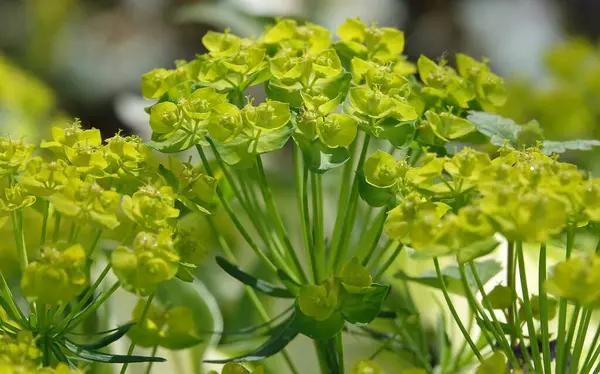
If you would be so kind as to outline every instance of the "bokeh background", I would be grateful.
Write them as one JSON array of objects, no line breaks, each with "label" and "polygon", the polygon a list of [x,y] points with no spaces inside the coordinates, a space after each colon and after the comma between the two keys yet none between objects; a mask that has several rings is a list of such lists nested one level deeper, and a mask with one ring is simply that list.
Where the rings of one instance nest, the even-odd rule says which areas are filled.
[{"label": "bokeh background", "polygon": [[[414,62],[422,53],[435,60],[448,56],[451,63],[455,52],[467,53],[476,58],[488,57],[493,70],[505,79],[509,88],[509,100],[501,112],[521,123],[537,118],[549,139],[600,138],[600,1],[596,0],[203,0],[0,0],[0,132],[36,141],[47,136],[52,125],[61,125],[75,117],[80,118],[84,126],[99,128],[106,138],[121,129],[126,133],[149,137],[148,117],[143,108],[150,104],[141,98],[139,87],[142,74],[156,67],[173,68],[175,60],[193,58],[195,54],[204,52],[200,39],[207,30],[221,31],[228,27],[241,36],[257,35],[276,17],[289,17],[321,24],[333,31],[349,16],[404,30],[406,38],[406,55]],[[214,264],[207,264],[199,274],[219,305],[225,327],[230,329],[248,326],[257,321],[240,287],[216,275]],[[568,153],[563,157],[596,175],[600,175],[600,150],[584,153]],[[285,188],[287,179],[282,177],[278,198],[293,197],[293,191]],[[292,347],[298,358],[312,349],[308,342]],[[350,357],[361,355],[366,345],[356,343],[349,351]],[[0,266],[9,267],[10,256],[0,249]],[[287,166],[277,164],[277,158],[270,158],[270,171]],[[128,310],[116,314],[115,322],[127,318]],[[409,263],[416,272],[422,265]],[[224,219],[223,231],[229,230]]]}]

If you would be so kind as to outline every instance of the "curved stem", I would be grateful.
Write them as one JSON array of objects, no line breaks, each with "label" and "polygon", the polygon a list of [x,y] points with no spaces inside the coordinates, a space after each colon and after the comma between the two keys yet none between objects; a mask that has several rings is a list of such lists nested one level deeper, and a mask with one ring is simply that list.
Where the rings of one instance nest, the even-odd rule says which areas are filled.
[{"label": "curved stem", "polygon": [[[555,366],[555,373],[560,374],[564,365],[565,355],[565,350],[569,349],[565,345],[567,305],[567,300],[562,298],[559,302],[558,321],[558,330]],[[568,259],[570,258],[574,243],[574,228],[571,223],[567,228],[567,234],[566,253],[565,258]]]},{"label": "curved stem", "polygon": [[450,298],[439,264],[437,257],[434,257],[433,261],[438,279],[440,283],[443,295],[449,309],[454,319],[465,339],[480,362],[482,362],[483,358],[477,347],[471,338],[469,334],[461,320]]},{"label": "curved stem", "polygon": [[[154,293],[152,293],[147,299],[141,314],[138,321],[137,322],[138,325],[143,325],[146,319],[152,303],[154,297]],[[127,354],[127,356],[131,356],[135,348],[136,344],[132,339]],[[124,363],[120,372],[120,374],[125,374],[129,364],[127,361],[126,363]]]},{"label": "curved stem", "polygon": [[[373,278],[375,280],[379,279],[389,268],[393,263],[403,248],[404,247],[402,243],[393,241],[390,245],[390,249],[395,247],[394,251],[391,256],[390,256],[376,273]],[[378,262],[376,261],[375,260],[374,264]],[[383,250],[386,251],[388,250]]]},{"label": "curved stem", "polygon": [[305,248],[306,256],[310,261],[312,271],[313,279],[316,285],[319,281],[319,275],[317,269],[317,263],[312,246],[308,206],[308,168],[303,163],[301,152],[297,144],[293,141],[293,159],[295,175],[296,195],[302,229],[304,246]]},{"label": "curved stem", "polygon": [[[230,207],[219,186],[217,186],[216,191],[219,199],[231,220],[232,220],[237,229],[244,238],[254,252],[273,273],[277,274],[277,268],[261,250],[257,246],[251,237]],[[206,171],[209,176],[214,177],[214,175],[202,148],[198,145],[195,146],[201,158]]]},{"label": "curved stem", "polygon": [[547,253],[546,244],[542,243],[540,247],[538,277],[539,275],[539,289],[540,319],[541,341],[544,370],[545,373],[551,373],[551,363],[549,335],[548,299],[545,287],[547,268],[546,261]]}]

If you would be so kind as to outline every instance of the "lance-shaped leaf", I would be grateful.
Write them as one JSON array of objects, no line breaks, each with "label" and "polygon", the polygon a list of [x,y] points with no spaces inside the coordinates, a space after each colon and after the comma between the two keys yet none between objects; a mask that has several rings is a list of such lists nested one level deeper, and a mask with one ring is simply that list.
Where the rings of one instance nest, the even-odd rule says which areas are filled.
[{"label": "lance-shaped leaf", "polygon": [[110,334],[98,340],[97,342],[89,344],[80,344],[79,346],[85,349],[90,350],[95,350],[103,348],[109,345],[118,340],[126,334],[136,323],[129,323],[116,328],[118,329],[110,330]]},{"label": "lance-shaped leaf", "polygon": [[276,354],[283,350],[298,334],[298,332],[293,326],[295,316],[293,315],[279,326],[273,330],[273,335],[268,340],[255,350],[244,355],[228,359],[216,360],[206,360],[203,362],[210,363],[222,364],[230,362],[259,361]]},{"label": "lance-shaped leaf", "polygon": [[232,277],[260,292],[274,297],[283,298],[294,298],[295,296],[286,289],[275,286],[270,283],[255,277],[245,272],[235,265],[226,260],[226,259],[217,255],[216,261],[219,266]]},{"label": "lance-shaped leaf", "polygon": [[60,343],[62,345],[69,351],[75,355],[87,361],[107,363],[131,363],[154,362],[165,362],[166,360],[160,357],[151,357],[131,355],[116,355],[99,352],[93,350],[89,350],[67,339],[63,339]]},{"label": "lance-shaped leaf", "polygon": [[[459,268],[456,266],[449,266],[441,270],[448,291],[465,297],[465,291],[461,279]],[[431,270],[423,273],[417,276],[411,276],[400,270],[395,276],[398,278],[413,281],[433,288],[442,289],[441,284],[435,271]],[[499,262],[492,260],[485,260],[487,261],[473,262],[476,268],[480,279],[484,285],[502,270],[502,266]],[[466,271],[468,277],[467,281],[474,293],[477,289],[477,284],[472,274],[471,269],[467,266]]]}]

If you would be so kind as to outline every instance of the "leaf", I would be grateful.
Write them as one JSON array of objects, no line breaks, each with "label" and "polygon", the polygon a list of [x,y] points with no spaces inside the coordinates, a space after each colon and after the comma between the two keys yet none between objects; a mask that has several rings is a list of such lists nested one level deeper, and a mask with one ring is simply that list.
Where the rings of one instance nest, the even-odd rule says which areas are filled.
[{"label": "leaf", "polygon": [[492,356],[483,360],[476,370],[476,374],[505,374],[507,371],[506,358],[503,353],[499,351],[495,351]]},{"label": "leaf", "polygon": [[65,339],[59,342],[69,351],[77,356],[82,358],[87,361],[109,363],[130,363],[153,362],[166,362],[166,359],[159,357],[151,357],[131,355],[116,355],[104,353],[86,349],[79,345],[67,339]]},{"label": "leaf", "polygon": [[279,83],[276,79],[272,79],[265,84],[265,89],[268,99],[279,101],[290,104],[291,108],[299,108],[303,106],[303,100],[300,93],[301,89],[301,86],[286,86]]},{"label": "leaf", "polygon": [[334,99],[336,97],[341,94],[342,97],[346,97],[349,89],[352,78],[352,74],[346,71],[335,77],[318,81],[314,89],[319,90],[326,96],[330,99]]},{"label": "leaf", "polygon": [[217,256],[216,261],[219,266],[232,277],[260,292],[273,297],[284,298],[295,298],[295,296],[286,289],[275,286],[270,283],[260,279],[258,279],[251,275],[243,271],[237,266],[231,263],[221,256]]},{"label": "leaf", "polygon": [[383,138],[388,139],[392,145],[396,148],[401,149],[407,148],[411,143],[415,134],[415,121],[405,121],[403,122],[399,122],[392,126],[388,125],[383,125],[384,129],[382,135],[379,137]]},{"label": "leaf", "polygon": [[118,340],[126,334],[136,323],[129,323],[119,327],[113,331],[108,335],[94,343],[88,344],[80,344],[79,346],[85,349],[90,350],[95,350],[103,348],[109,345]]},{"label": "leaf", "polygon": [[282,148],[293,134],[295,130],[292,124],[290,123],[283,127],[273,131],[266,132],[262,132],[259,137],[257,141],[253,141],[249,143],[248,148],[248,152],[254,154],[260,154],[274,151]]},{"label": "leaf", "polygon": [[457,260],[460,265],[465,263],[486,255],[490,253],[496,249],[500,243],[494,237],[490,237],[469,245],[463,248],[461,248],[457,254]]},{"label": "leaf", "polygon": [[293,315],[279,326],[274,329],[274,333],[268,340],[255,350],[245,355],[229,359],[213,360],[204,360],[204,362],[209,363],[223,364],[230,362],[259,361],[276,354],[283,350],[298,334],[298,331],[293,326],[296,317]]},{"label": "leaf", "polygon": [[[457,266],[449,266],[441,270],[448,291],[458,295],[465,296],[465,291],[461,279],[459,270]],[[502,270],[501,264],[493,259],[480,262],[473,262],[476,268],[479,276],[483,284],[485,284]],[[435,271],[431,270],[423,273],[417,276],[410,276],[400,270],[394,277],[412,281],[434,288],[441,289],[441,285]],[[477,286],[469,267],[465,269],[468,277],[467,281],[470,287],[476,292]]]},{"label": "leaf", "polygon": [[258,71],[253,74],[245,81],[242,84],[239,88],[242,92],[248,87],[256,85],[264,82],[270,79],[271,77],[271,72],[268,66],[266,66],[266,67]]},{"label": "leaf", "polygon": [[340,311],[345,320],[356,325],[365,325],[369,323],[379,316],[384,302],[390,290],[390,286],[373,283],[371,286],[363,289],[357,293],[350,293],[342,286],[340,293]]},{"label": "leaf", "polygon": [[569,150],[590,150],[594,147],[600,146],[600,140],[585,140],[579,139],[577,140],[558,141],[544,140],[543,142],[541,151],[546,155],[563,153]]},{"label": "leaf", "polygon": [[171,309],[179,307],[187,308],[191,311],[193,323],[189,328],[189,334],[184,335],[178,334],[171,336],[167,333],[165,338],[161,339],[161,346],[173,350],[183,349],[193,347],[193,354],[201,358],[207,348],[215,344],[218,340],[218,336],[207,336],[207,331],[217,331],[223,329],[223,324],[217,302],[212,295],[200,281],[196,279],[191,283],[185,283],[175,278],[166,282],[161,283],[157,288],[155,300],[159,303],[166,309]]},{"label": "leaf", "polygon": [[504,140],[508,140],[513,146],[516,144],[517,136],[521,128],[518,124],[511,119],[505,118],[499,115],[485,112],[471,111],[467,118],[467,119],[475,124],[479,132],[489,137],[492,144],[498,146],[504,146]]},{"label": "leaf", "polygon": [[[514,326],[508,324],[503,322],[498,322],[501,329],[505,335],[517,335],[517,331]],[[480,318],[475,316],[478,326],[483,329],[487,329],[485,322]],[[491,331],[494,333],[497,331]]]},{"label": "leaf", "polygon": [[329,170],[340,166],[347,162],[350,157],[349,151],[345,147],[329,148],[318,139],[311,141],[302,136],[294,136],[293,139],[300,148],[302,152],[303,158],[310,170],[316,173],[322,174]]},{"label": "leaf", "polygon": [[324,340],[332,338],[344,328],[345,321],[342,315],[339,311],[335,311],[330,317],[322,321],[318,321],[313,318],[306,315],[301,311],[297,301],[296,300],[295,309],[295,316],[293,326],[296,330],[312,339],[319,340]]},{"label": "leaf", "polygon": [[374,207],[381,207],[389,205],[395,203],[396,199],[396,195],[392,191],[392,189],[388,187],[384,188],[377,187],[367,182],[364,176],[363,171],[358,171],[359,175],[358,182],[359,195],[369,206]]},{"label": "leaf", "polygon": [[235,166],[238,168],[248,168],[254,164],[255,158],[250,155],[249,151],[249,147],[251,140],[239,137],[228,143],[213,142],[214,145],[222,160],[227,164],[231,166]]}]

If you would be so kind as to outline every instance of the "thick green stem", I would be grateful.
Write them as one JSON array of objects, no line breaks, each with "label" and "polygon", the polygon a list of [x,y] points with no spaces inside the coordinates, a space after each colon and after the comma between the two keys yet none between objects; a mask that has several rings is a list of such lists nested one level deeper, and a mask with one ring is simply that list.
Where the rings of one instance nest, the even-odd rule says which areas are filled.
[{"label": "thick green stem", "polygon": [[[146,319],[155,294],[151,294],[147,299],[141,314],[138,321],[136,321],[138,325],[143,326],[144,323]],[[132,340],[129,347],[127,354],[128,356],[132,355],[136,345],[136,343]],[[124,363],[120,372],[120,374],[124,374],[127,370],[129,363],[127,362],[125,363]]]},{"label": "thick green stem", "polygon": [[581,356],[587,332],[591,318],[592,312],[588,309],[584,309],[584,313],[580,322],[573,350],[573,357],[571,361],[570,370],[577,372],[579,368],[579,363]]},{"label": "thick green stem", "polygon": [[340,332],[335,336],[335,345],[338,363],[339,365],[340,373],[345,373],[344,356],[343,338],[343,334],[344,333]]},{"label": "thick green stem", "polygon": [[28,260],[27,251],[25,243],[24,232],[22,224],[22,212],[19,210],[11,212],[11,216],[13,228],[13,232],[17,250],[21,272],[24,272],[28,265]]},{"label": "thick green stem", "polygon": [[469,333],[466,329],[459,316],[453,304],[448,292],[445,281],[443,277],[437,257],[434,257],[433,261],[438,279],[440,283],[443,295],[449,309],[455,321],[464,337],[471,348],[477,357],[480,362],[483,361],[483,358],[477,347],[471,338]]},{"label": "thick green stem", "polygon": [[[217,186],[216,190],[218,198],[226,211],[228,215],[233,222],[237,229],[257,256],[258,256],[269,269],[269,270],[275,274],[277,273],[277,268],[269,259],[264,252],[259,249],[243,225],[235,215],[219,186]],[[202,160],[204,168],[209,176],[214,177],[214,175],[204,152],[200,146],[196,144],[196,148]]]},{"label": "thick green stem", "polygon": [[531,347],[535,370],[537,373],[544,372],[539,350],[539,343],[535,329],[532,310],[527,282],[526,272],[522,242],[517,242],[517,254],[521,288],[522,289],[523,305],[529,337]]},{"label": "thick green stem", "polygon": [[[506,280],[507,286],[511,291],[516,292],[515,285],[515,272],[512,270],[515,268],[514,253],[514,242],[508,242],[507,251],[507,271]],[[515,326],[515,303],[514,300],[508,310],[508,314],[507,323],[512,326]],[[510,333],[510,338],[511,346],[514,346],[516,342],[516,337],[514,333]]]},{"label": "thick green stem", "polygon": [[[561,298],[559,302],[558,321],[558,330],[555,367],[555,373],[560,374],[564,365],[565,357],[565,353],[570,348],[565,346],[567,303],[566,299]],[[574,228],[571,223],[567,228],[567,241],[565,258],[568,259],[570,258],[574,243]]]},{"label": "thick green stem", "polygon": [[0,273],[0,295],[8,304],[10,310],[6,311],[11,313],[17,320],[16,321],[22,326],[27,326],[27,320],[23,313],[18,306],[8,284],[1,271]]},{"label": "thick green stem", "polygon": [[324,278],[325,256],[324,227],[323,204],[323,196],[321,175],[316,173],[311,173],[311,189],[313,217],[313,246],[314,256],[316,259],[316,269],[313,271],[317,274],[315,281],[317,284]]},{"label": "thick green stem", "polygon": [[539,291],[540,319],[541,341],[543,355],[544,373],[551,373],[551,366],[549,328],[548,303],[547,293],[545,287],[547,268],[546,261],[547,253],[546,244],[542,243],[540,247],[538,277],[539,275]]}]

